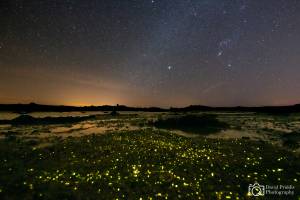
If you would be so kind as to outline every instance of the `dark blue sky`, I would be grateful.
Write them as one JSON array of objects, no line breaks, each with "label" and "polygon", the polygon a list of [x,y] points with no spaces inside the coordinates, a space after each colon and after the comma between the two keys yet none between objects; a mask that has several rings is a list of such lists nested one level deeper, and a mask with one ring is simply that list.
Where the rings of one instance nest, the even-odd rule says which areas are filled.
[{"label": "dark blue sky", "polygon": [[300,99],[300,9],[299,0],[140,0],[38,1],[13,1],[3,0],[0,4],[0,103],[34,102],[52,104],[89,105],[114,104],[118,103],[136,106],[183,106],[191,104],[199,104],[223,106],[248,105],[281,105],[299,103]]}]

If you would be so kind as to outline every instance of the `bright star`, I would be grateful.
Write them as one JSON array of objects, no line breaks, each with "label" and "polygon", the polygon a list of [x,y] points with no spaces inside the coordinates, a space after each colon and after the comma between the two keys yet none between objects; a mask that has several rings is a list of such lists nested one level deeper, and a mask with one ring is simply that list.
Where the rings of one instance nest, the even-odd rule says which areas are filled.
[{"label": "bright star", "polygon": [[222,55],[223,53],[222,49],[221,51],[219,51],[217,55],[218,57]]}]

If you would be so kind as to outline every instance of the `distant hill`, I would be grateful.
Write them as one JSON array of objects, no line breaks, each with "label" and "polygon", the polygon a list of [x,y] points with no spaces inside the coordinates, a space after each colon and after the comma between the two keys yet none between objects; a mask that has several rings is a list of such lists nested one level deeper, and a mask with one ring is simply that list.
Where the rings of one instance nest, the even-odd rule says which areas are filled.
[{"label": "distant hill", "polygon": [[270,106],[250,107],[243,107],[239,106],[235,107],[212,107],[197,105],[192,105],[187,107],[181,108],[170,108],[171,111],[175,111],[179,112],[186,111],[190,112],[197,111],[231,111],[250,112],[254,112],[265,113],[276,114],[295,113],[300,112],[300,104],[295,104],[297,105],[285,106]]},{"label": "distant hill", "polygon": [[114,110],[121,111],[142,111],[157,112],[168,111],[165,109],[154,107],[143,108],[135,107],[130,107],[123,105],[113,106],[109,105],[97,106],[85,106],[81,107],[73,106],[66,106],[62,105],[58,106],[54,105],[44,105],[33,103],[29,103],[31,104],[0,104],[0,111],[8,111],[20,113],[39,112],[65,112],[80,111],[84,112],[85,111],[110,111]]},{"label": "distant hill", "polygon": [[253,112],[257,112],[275,114],[280,114],[300,112],[300,104],[293,105],[289,106],[274,106],[252,107],[212,107],[200,105],[191,105],[186,107],[180,108],[176,108],[170,107],[172,108],[167,109],[156,107],[130,107],[123,105],[113,106],[109,105],[97,106],[86,106],[80,107],[59,105],[61,106],[51,105],[44,105],[33,103],[28,104],[0,104],[0,111],[7,111],[19,113],[42,112],[61,112],[82,111],[80,112],[89,111],[111,111],[115,110],[120,111],[136,111],[159,112],[164,112],[168,111],[175,112],[182,112],[205,111],[230,111]]}]

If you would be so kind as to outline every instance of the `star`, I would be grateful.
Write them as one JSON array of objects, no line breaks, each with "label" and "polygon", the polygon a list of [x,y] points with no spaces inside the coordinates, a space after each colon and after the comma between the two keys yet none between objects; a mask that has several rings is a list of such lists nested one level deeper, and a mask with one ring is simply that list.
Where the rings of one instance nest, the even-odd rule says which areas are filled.
[{"label": "star", "polygon": [[224,51],[220,50],[217,55],[218,57],[222,56],[223,52]]}]

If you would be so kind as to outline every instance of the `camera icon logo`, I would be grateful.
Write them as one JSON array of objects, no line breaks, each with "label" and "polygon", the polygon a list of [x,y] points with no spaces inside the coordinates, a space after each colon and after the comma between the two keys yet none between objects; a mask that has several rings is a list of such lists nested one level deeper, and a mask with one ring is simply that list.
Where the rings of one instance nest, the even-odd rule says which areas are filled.
[{"label": "camera icon logo", "polygon": [[264,196],[265,194],[265,186],[263,185],[261,185],[257,183],[253,184],[250,184],[248,187],[248,194],[250,194],[252,196],[256,196],[256,197],[260,196]]}]

